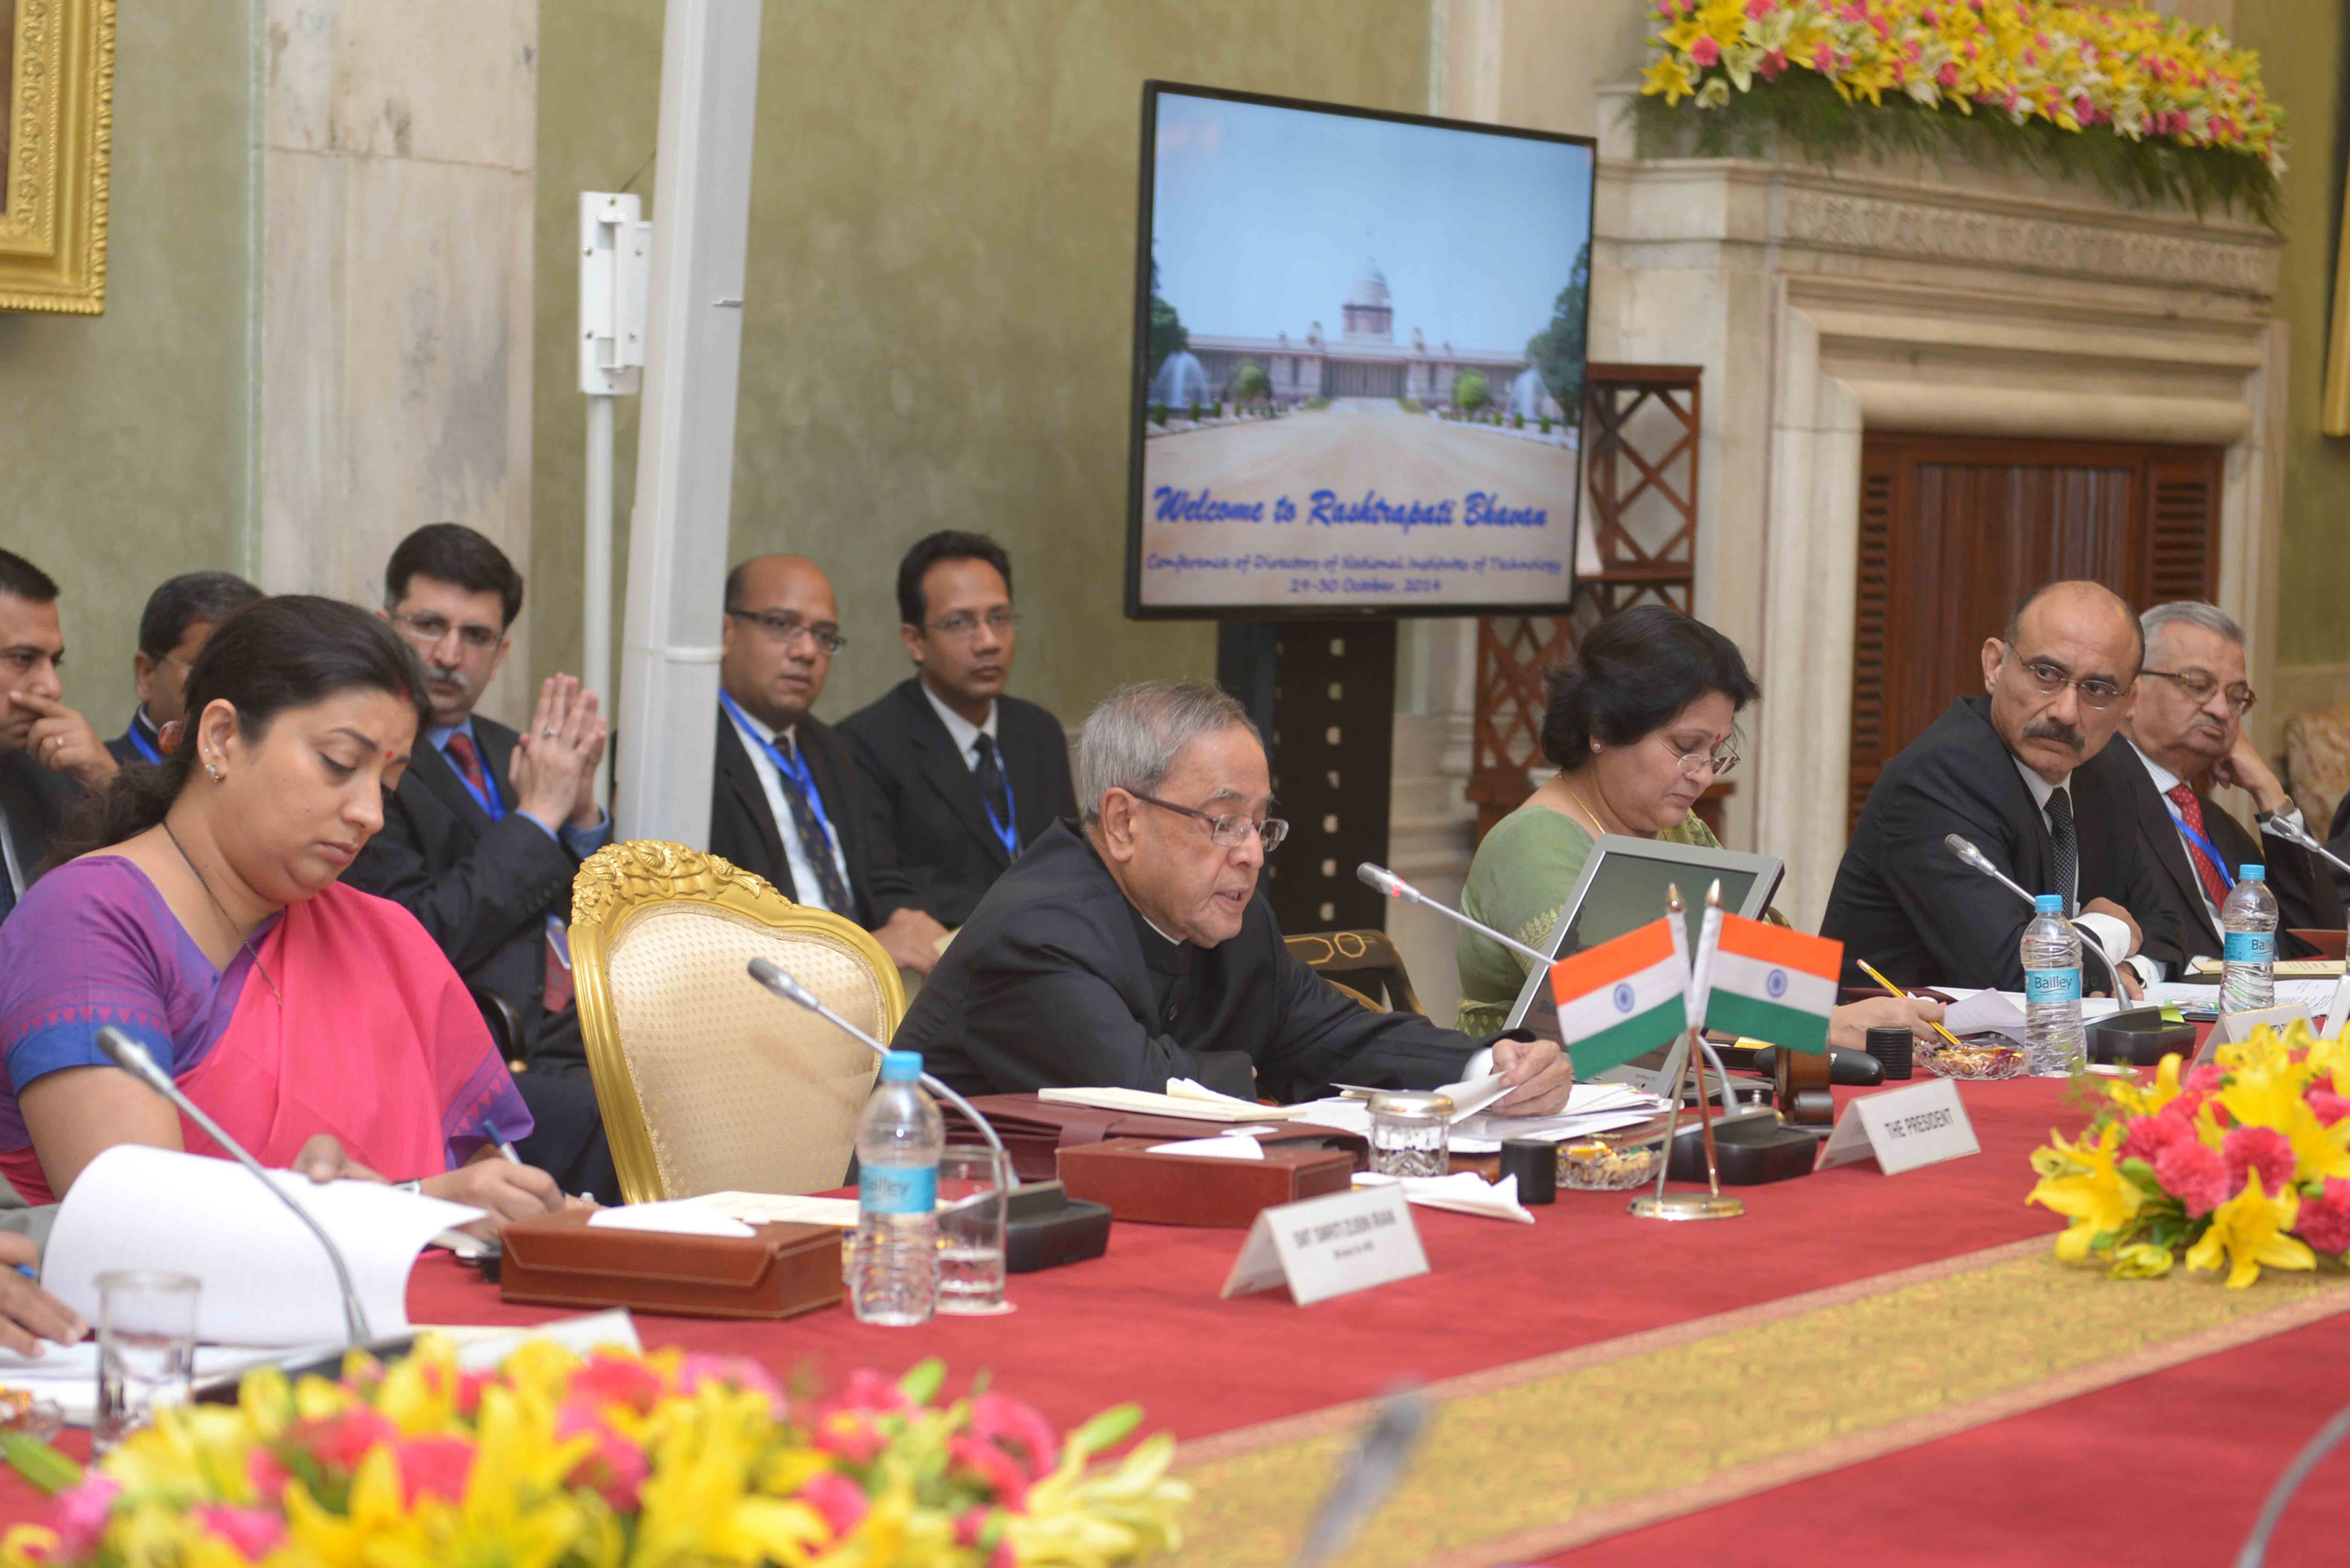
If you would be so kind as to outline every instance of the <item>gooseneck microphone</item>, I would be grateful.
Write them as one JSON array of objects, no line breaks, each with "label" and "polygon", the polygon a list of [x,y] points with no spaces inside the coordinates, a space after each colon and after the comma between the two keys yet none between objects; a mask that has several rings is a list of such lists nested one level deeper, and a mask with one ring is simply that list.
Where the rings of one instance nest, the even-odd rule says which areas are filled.
[{"label": "gooseneck microphone", "polygon": [[1427,895],[1388,869],[1367,861],[1357,866],[1357,879],[1386,896],[1421,905],[1531,960],[1539,968],[1547,970],[1554,961],[1553,957],[1512,938]]},{"label": "gooseneck microphone", "polygon": [[97,1032],[98,1044],[113,1063],[152,1091],[166,1098],[244,1167],[311,1231],[325,1251],[332,1265],[340,1293],[348,1345],[369,1345],[373,1337],[340,1249],[307,1210],[266,1173],[256,1158],[190,1099],[158,1065],[144,1046],[115,1025],[105,1025]]},{"label": "gooseneck microphone", "polygon": [[2345,872],[2350,872],[2350,862],[2336,855],[2300,826],[2288,824],[2282,817],[2272,815],[2262,826],[2264,832],[2272,834],[2298,847],[2321,857]]},{"label": "gooseneck microphone", "polygon": [[[766,958],[752,958],[745,968],[753,980],[776,995],[819,1016],[867,1046],[879,1056],[887,1058],[890,1049],[886,1044],[830,1007],[789,971]],[[919,1080],[931,1093],[951,1103],[976,1126],[997,1157],[1004,1179],[1008,1184],[1013,1175],[1011,1158],[990,1123],[965,1097],[926,1071]]]},{"label": "gooseneck microphone", "polygon": [[[2037,909],[2034,897],[2006,876],[1970,840],[1954,833],[1945,836],[1944,844],[1961,863],[2001,884],[2030,908]],[[2094,951],[2107,971],[2113,997],[2118,1002],[2125,998],[2117,965],[2094,931],[2074,922],[2074,929],[2083,939],[2088,950]]]}]

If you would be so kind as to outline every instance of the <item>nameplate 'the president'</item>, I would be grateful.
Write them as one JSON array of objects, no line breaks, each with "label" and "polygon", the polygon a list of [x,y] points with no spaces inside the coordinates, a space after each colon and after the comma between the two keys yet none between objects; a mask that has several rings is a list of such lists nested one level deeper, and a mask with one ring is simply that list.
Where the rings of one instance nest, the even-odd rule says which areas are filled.
[{"label": "nameplate 'the president'", "polygon": [[1873,1158],[1887,1176],[1980,1152],[1980,1147],[1954,1082],[1938,1078],[1926,1083],[1850,1100],[1818,1158],[1816,1169]]},{"label": "nameplate 'the president'", "polygon": [[1225,1299],[1286,1282],[1298,1306],[1430,1272],[1428,1262],[1400,1186],[1382,1186],[1320,1197],[1260,1210],[1221,1293]]}]

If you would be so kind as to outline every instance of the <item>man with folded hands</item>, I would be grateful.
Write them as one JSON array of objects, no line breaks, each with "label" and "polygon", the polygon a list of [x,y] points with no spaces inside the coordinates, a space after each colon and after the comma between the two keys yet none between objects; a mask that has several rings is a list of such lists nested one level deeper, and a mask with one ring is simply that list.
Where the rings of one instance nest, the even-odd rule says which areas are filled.
[{"label": "man with folded hands", "polygon": [[1516,1032],[1478,1041],[1409,1012],[1374,1013],[1331,987],[1288,950],[1257,885],[1264,857],[1286,833],[1273,806],[1265,749],[1240,703],[1211,685],[1157,680],[1120,689],[1092,713],[1080,734],[1076,780],[1083,828],[1056,823],[990,888],[930,976],[892,1043],[922,1053],[928,1070],[965,1094],[1031,1091],[1046,1086],[1112,1086],[1157,1091],[1180,1075],[1237,1096],[1292,1102],[1327,1095],[1335,1083],[1426,1089],[1498,1070],[1510,1090],[1496,1108],[1511,1114],[1551,1114],[1565,1106],[1573,1073],[1557,1044]]}]

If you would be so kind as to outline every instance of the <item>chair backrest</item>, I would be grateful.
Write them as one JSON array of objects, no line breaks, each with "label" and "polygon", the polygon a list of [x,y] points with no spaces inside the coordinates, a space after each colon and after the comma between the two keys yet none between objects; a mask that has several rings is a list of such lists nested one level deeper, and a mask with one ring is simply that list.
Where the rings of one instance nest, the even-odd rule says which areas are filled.
[{"label": "chair backrest", "polygon": [[763,879],[720,857],[660,841],[611,844],[583,864],[575,881],[571,938],[580,1022],[598,1099],[627,1201],[649,1201],[729,1189],[801,1194],[840,1185],[853,1152],[855,1127],[879,1065],[868,1048],[822,1018],[776,998],[747,976],[748,960],[765,956],[791,972],[837,1012],[887,1042],[906,1006],[897,970],[872,937],[847,919],[793,903]]},{"label": "chair backrest", "polygon": [[1291,951],[1341,991],[1378,1011],[1422,1012],[1400,953],[1385,931],[1367,929],[1298,934],[1285,939]]},{"label": "chair backrest", "polygon": [[2286,785],[2303,812],[2305,826],[2319,839],[2326,838],[2338,801],[2350,790],[2350,701],[2288,716],[2283,726]]}]

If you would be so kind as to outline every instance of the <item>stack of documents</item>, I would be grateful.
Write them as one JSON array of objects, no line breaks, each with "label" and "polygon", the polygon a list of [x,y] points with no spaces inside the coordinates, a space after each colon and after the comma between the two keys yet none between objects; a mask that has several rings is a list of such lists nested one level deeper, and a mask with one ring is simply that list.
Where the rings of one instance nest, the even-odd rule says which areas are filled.
[{"label": "stack of documents", "polygon": [[[1514,1140],[1561,1142],[1638,1124],[1662,1113],[1666,1104],[1661,1097],[1618,1084],[1578,1083],[1572,1087],[1567,1105],[1559,1114],[1547,1116],[1510,1116],[1487,1109],[1502,1095],[1497,1075],[1438,1091],[1455,1097],[1456,1111],[1449,1142],[1452,1152],[1470,1155],[1497,1153],[1502,1142]],[[1370,1116],[1367,1101],[1336,1097],[1287,1108],[1310,1121],[1367,1136]]]}]

